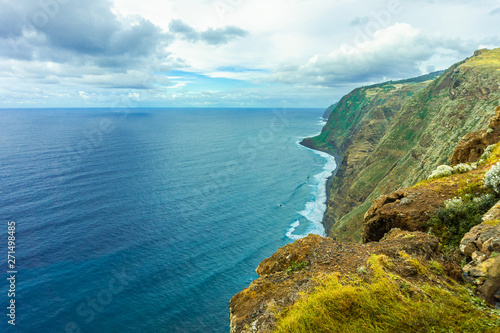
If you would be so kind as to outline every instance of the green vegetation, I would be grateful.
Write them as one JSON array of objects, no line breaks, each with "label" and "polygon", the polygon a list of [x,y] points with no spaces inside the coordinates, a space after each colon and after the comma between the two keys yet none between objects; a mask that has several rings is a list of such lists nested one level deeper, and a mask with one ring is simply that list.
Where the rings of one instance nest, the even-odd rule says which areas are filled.
[{"label": "green vegetation", "polygon": [[367,271],[365,266],[361,266],[357,268],[357,273],[360,274],[367,274]]},{"label": "green vegetation", "polygon": [[496,49],[492,50],[482,50],[476,51],[476,56],[469,59],[469,61],[461,66],[466,67],[479,67],[489,69],[494,69],[498,70],[500,67],[500,49]]},{"label": "green vegetation", "polygon": [[440,165],[429,175],[428,180],[432,180],[440,178],[449,176],[453,174],[453,168],[447,165]]},{"label": "green vegetation", "polygon": [[430,228],[430,232],[440,238],[444,251],[452,251],[458,247],[463,236],[473,227],[481,223],[482,216],[499,200],[492,194],[485,194],[478,196],[468,193],[461,196],[445,201],[445,207],[438,210],[429,220],[428,225]]},{"label": "green vegetation", "polygon": [[481,157],[479,158],[478,163],[479,164],[484,164],[488,159],[494,150],[496,146],[494,143],[493,145],[489,145],[484,151]]},{"label": "green vegetation", "polygon": [[308,265],[307,262],[292,262],[288,268],[284,271],[288,274],[291,274],[297,271],[307,268]]},{"label": "green vegetation", "polygon": [[498,194],[500,194],[500,162],[497,162],[486,174],[484,178],[484,184],[487,188],[491,188],[493,190]]},{"label": "green vegetation", "polygon": [[288,332],[293,333],[310,332],[321,333],[332,332],[353,333],[364,332],[368,333],[385,332],[500,332],[500,312],[486,308],[482,301],[472,296],[468,289],[458,285],[442,284],[433,286],[423,283],[413,283],[386,271],[387,257],[374,255],[370,261],[373,276],[371,284],[354,276],[344,277],[334,274],[322,277],[319,286],[312,292],[280,315],[276,331],[280,333]]},{"label": "green vegetation", "polygon": [[[395,82],[388,82],[356,89],[344,97],[332,110],[328,121],[321,134],[311,139],[311,146],[327,152],[334,152],[342,157],[335,184],[331,189],[325,221],[326,226],[332,236],[341,241],[361,241],[363,217],[372,202],[382,195],[403,187],[409,187],[425,178],[439,165],[449,163],[449,158],[459,140],[467,133],[485,129],[500,99],[500,49],[477,51],[475,56],[453,65],[443,73],[435,73],[426,78],[419,78]],[[452,174],[467,172],[478,166],[464,164],[455,167]],[[488,158],[477,164],[482,166]]]},{"label": "green vegetation", "polygon": [[444,270],[443,266],[439,263],[435,261],[430,261],[428,265],[432,272],[437,275],[442,275],[444,274]]},{"label": "green vegetation", "polygon": [[466,173],[475,169],[477,169],[477,164],[475,163],[470,164],[468,163],[462,163],[458,164],[453,167],[446,165],[441,165],[436,168],[429,176],[426,180],[433,180],[441,178],[450,176],[454,174],[462,173]]}]

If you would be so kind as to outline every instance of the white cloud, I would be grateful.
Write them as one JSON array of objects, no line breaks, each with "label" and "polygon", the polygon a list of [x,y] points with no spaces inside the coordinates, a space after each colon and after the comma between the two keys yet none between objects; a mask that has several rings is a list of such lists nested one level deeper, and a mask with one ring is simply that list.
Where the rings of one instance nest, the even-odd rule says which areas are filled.
[{"label": "white cloud", "polygon": [[[471,54],[481,46],[500,47],[498,12],[498,3],[492,0],[474,1],[389,0],[380,2],[364,0],[152,0],[145,1],[123,0],[54,1],[60,4],[56,12],[47,12],[43,2],[26,0],[1,0],[0,22],[0,106],[13,106],[31,102],[57,106],[74,105],[83,101],[106,106],[113,105],[113,99],[132,99],[137,93],[143,103],[183,103],[187,105],[217,104],[266,106],[265,103],[302,105],[325,106],[358,85],[411,76],[433,69],[443,69]],[[39,12],[49,17],[47,24],[36,26],[29,22]],[[398,11],[390,11],[394,3],[399,4]]]},{"label": "white cloud", "polygon": [[[308,84],[330,86],[336,86],[345,83],[365,83],[374,82],[397,78],[403,78],[420,75],[427,71],[433,60],[440,65],[439,58],[453,55],[457,58],[468,55],[467,51],[471,51],[469,42],[458,39],[446,39],[425,35],[419,30],[406,23],[397,23],[388,27],[375,32],[372,39],[352,46],[344,45],[327,54],[319,54],[314,56],[304,65],[281,70],[271,76],[271,80],[276,82]],[[448,67],[452,63],[446,63],[441,69]]]}]

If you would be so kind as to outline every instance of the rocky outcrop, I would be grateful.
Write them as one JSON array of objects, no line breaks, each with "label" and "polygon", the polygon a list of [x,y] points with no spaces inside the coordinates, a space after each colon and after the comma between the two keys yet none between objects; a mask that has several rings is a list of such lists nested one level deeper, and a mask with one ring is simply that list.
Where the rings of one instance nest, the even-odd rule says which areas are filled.
[{"label": "rocky outcrop", "polygon": [[[256,270],[259,276],[250,286],[233,297],[230,302],[231,333],[242,332],[246,333],[255,332],[273,332],[276,322],[276,314],[295,303],[300,298],[302,293],[311,291],[318,284],[317,275],[338,272],[345,276],[351,274],[363,275],[369,270],[367,262],[372,254],[385,254],[395,264],[391,271],[410,281],[421,280],[431,283],[414,265],[410,264],[407,257],[402,257],[401,253],[425,261],[434,260],[441,261],[442,257],[439,248],[439,242],[436,237],[420,232],[409,232],[393,229],[381,241],[367,244],[339,243],[333,240],[315,235],[310,235],[285,246],[280,249],[269,258],[265,259]],[[461,269],[453,264],[445,265],[446,275],[451,276]]]},{"label": "rocky outcrop", "polygon": [[[456,194],[457,188],[457,184],[453,182],[440,184],[431,183],[418,187],[401,189],[388,195],[384,195],[375,201],[367,212],[364,217],[363,238],[363,243],[378,241],[383,238],[385,234],[394,228],[398,228],[408,231],[427,231],[426,223],[434,212],[439,208],[443,206],[443,202]],[[439,186],[439,191],[435,190]]]},{"label": "rocky outcrop", "polygon": [[477,285],[477,290],[480,295],[491,304],[500,309],[500,201],[483,217],[483,223],[472,228],[463,238],[460,244],[460,250],[469,262],[463,269],[471,282]]},{"label": "rocky outcrop", "polygon": [[483,153],[485,148],[500,141],[500,105],[495,110],[495,114],[489,121],[488,129],[469,133],[462,138],[456,146],[450,159],[450,164],[453,166],[462,163],[471,163],[476,162]]}]

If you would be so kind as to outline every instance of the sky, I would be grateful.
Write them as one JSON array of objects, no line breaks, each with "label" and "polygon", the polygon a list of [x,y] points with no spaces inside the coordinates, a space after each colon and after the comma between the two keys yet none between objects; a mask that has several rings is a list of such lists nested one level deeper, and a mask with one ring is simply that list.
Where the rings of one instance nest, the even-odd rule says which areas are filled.
[{"label": "sky", "polygon": [[0,108],[99,107],[297,107],[326,108],[356,87],[391,80],[408,78],[447,68],[454,63],[472,55],[476,49],[500,47],[500,5],[499,1],[444,0],[129,0],[0,0]]}]

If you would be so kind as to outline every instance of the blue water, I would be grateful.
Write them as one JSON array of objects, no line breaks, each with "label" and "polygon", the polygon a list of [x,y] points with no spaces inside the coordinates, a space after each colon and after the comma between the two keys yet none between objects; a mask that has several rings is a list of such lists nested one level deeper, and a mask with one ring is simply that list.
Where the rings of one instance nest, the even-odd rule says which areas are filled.
[{"label": "blue water", "polygon": [[[282,246],[310,232],[320,234],[324,232],[320,222],[325,200],[324,180],[335,166],[332,159],[297,145],[300,138],[320,132],[323,123],[319,120],[323,110],[305,109],[38,109],[34,110],[0,110],[0,254],[0,310],[0,332],[229,332],[229,299],[256,278],[255,269],[260,262]],[[16,327],[8,325],[7,239],[7,221],[16,221]]]}]

